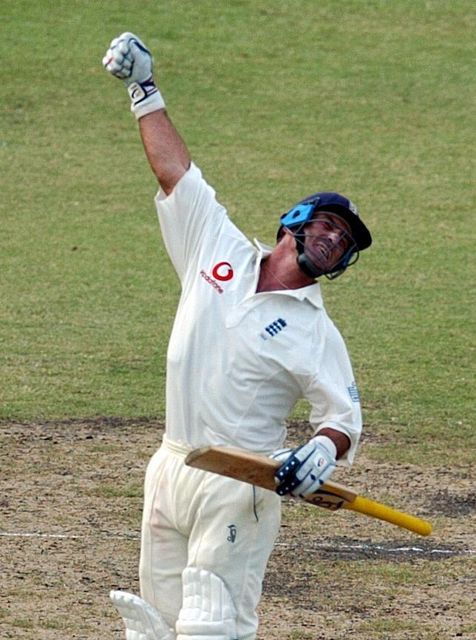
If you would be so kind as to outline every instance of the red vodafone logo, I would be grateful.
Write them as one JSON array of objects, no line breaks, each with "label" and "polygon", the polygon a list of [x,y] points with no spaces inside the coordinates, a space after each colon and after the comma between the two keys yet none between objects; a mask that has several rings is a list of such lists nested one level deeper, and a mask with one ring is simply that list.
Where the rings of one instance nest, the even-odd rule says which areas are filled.
[{"label": "red vodafone logo", "polygon": [[233,269],[230,263],[225,261],[223,261],[216,264],[212,270],[212,274],[213,278],[219,281],[228,281],[232,279],[234,274]]},{"label": "red vodafone logo", "polygon": [[211,273],[211,276],[207,274],[205,270],[200,270],[200,276],[220,294],[224,294],[224,289],[220,286],[219,282],[225,282],[231,280],[235,274],[230,263],[226,261],[221,261],[214,266]]}]

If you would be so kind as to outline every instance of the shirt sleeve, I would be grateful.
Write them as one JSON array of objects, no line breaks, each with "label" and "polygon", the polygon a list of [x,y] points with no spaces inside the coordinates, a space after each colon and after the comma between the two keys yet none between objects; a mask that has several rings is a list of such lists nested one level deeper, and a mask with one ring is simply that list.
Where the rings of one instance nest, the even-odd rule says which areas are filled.
[{"label": "shirt sleeve", "polygon": [[173,190],[168,196],[161,191],[156,195],[155,202],[164,242],[167,251],[180,280],[183,281],[186,270],[201,247],[207,242],[212,244],[224,222],[228,217],[225,209],[216,199],[215,191],[204,179],[201,172],[195,164],[191,163],[190,168],[178,182]]},{"label": "shirt sleeve", "polygon": [[311,403],[310,422],[317,432],[326,427],[332,428],[345,434],[349,439],[351,444],[349,449],[343,457],[337,461],[339,465],[350,466],[354,459],[362,428],[362,420],[360,400],[349,357],[343,338],[333,323],[327,317],[327,324],[322,346],[315,373],[309,379],[308,385],[305,391],[305,398]]}]

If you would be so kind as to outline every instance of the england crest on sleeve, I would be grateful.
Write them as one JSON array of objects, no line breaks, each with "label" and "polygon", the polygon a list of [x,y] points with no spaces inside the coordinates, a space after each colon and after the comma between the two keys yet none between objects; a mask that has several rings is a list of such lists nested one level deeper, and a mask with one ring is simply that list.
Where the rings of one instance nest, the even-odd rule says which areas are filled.
[{"label": "england crest on sleeve", "polygon": [[355,381],[348,387],[347,387],[349,394],[351,398],[352,402],[359,403],[360,401],[360,397],[358,389]]}]

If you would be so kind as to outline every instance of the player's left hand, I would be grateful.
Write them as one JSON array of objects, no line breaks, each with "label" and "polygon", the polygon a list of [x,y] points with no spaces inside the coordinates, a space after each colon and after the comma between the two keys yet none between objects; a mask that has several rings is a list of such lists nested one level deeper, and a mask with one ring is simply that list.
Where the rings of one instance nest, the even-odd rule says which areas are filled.
[{"label": "player's left hand", "polygon": [[316,436],[307,443],[295,449],[285,449],[276,451],[271,457],[283,463],[275,473],[275,477],[278,482],[276,492],[280,495],[290,494],[294,496],[305,497],[315,492],[325,482],[329,479],[336,466],[335,447],[330,439],[325,436]]}]

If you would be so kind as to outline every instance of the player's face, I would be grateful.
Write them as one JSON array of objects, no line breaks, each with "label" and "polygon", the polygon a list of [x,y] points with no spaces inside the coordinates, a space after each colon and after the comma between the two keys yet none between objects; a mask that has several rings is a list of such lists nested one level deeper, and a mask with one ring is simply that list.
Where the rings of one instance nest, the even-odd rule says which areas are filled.
[{"label": "player's face", "polygon": [[337,265],[344,255],[354,244],[351,234],[351,230],[349,225],[346,221],[336,214],[324,212],[317,212],[314,219],[305,226],[302,232],[305,251],[307,257],[323,272],[327,272]]}]

